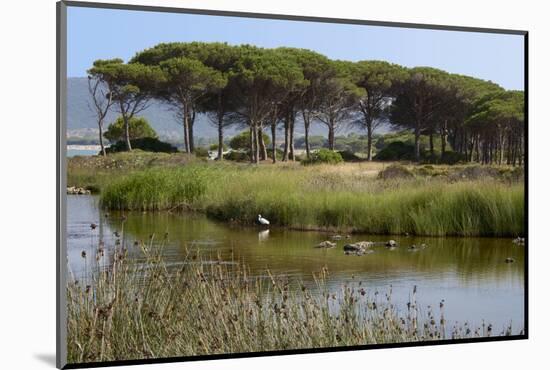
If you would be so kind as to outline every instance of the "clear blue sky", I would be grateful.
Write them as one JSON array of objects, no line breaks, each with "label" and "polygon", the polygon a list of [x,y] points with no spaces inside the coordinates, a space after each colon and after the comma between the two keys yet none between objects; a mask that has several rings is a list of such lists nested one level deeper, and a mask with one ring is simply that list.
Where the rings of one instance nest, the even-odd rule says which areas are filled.
[{"label": "clear blue sky", "polygon": [[373,26],[336,24],[197,15],[68,7],[68,77],[84,76],[94,60],[118,57],[127,60],[137,52],[162,42],[185,41],[225,42],[232,44],[251,44],[264,47],[290,46],[315,50],[333,59],[356,60],[384,60],[410,67],[417,66],[429,66],[493,81],[508,89],[522,90],[524,85],[524,71],[523,36],[495,34],[397,28]]}]

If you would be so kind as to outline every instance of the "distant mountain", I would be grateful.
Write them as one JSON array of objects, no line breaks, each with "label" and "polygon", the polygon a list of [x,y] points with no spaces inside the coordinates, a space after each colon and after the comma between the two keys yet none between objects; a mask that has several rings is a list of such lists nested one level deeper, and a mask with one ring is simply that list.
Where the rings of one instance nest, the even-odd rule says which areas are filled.
[{"label": "distant mountain", "polygon": [[[90,109],[91,101],[88,90],[87,78],[83,77],[68,78],[67,88],[68,108],[67,116],[68,118],[68,136],[77,137],[90,137],[97,134],[97,125],[93,111]],[[167,105],[161,102],[155,101],[146,109],[139,114],[146,118],[161,138],[174,142],[181,140],[183,136],[183,130],[181,124],[177,121]],[[199,115],[196,119],[194,130],[194,137],[202,137],[206,139],[213,139],[217,137],[217,133],[216,128],[209,123],[205,115]],[[310,135],[327,135],[328,131],[324,125],[317,123],[313,123],[311,128]],[[119,114],[113,110],[107,115],[106,126],[115,120]],[[365,133],[359,129],[354,127],[339,131],[339,135],[346,134],[352,132]],[[296,128],[295,137],[299,137],[304,135],[303,125],[298,124]],[[226,136],[232,136],[239,132],[239,128],[226,129]],[[388,131],[386,128],[379,131]]]}]

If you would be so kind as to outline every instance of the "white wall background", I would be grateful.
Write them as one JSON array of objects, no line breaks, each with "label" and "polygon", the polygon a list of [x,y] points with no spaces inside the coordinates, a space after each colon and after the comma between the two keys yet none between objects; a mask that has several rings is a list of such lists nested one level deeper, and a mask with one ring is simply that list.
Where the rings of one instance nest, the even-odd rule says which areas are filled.
[{"label": "white wall background", "polygon": [[[2,3],[0,24],[0,103],[1,176],[0,227],[2,234],[0,241],[0,367],[6,369],[28,369],[53,368],[55,355],[55,145],[55,0],[13,0]],[[550,50],[550,24],[544,1],[472,0],[448,1],[426,0],[361,1],[281,0],[264,1],[242,0],[151,0],[127,1],[136,4],[286,14],[498,28],[526,29],[530,31],[530,213],[530,339],[526,341],[346,352],[340,353],[271,357],[141,366],[148,369],[276,369],[296,367],[322,369],[362,368],[441,369],[496,368],[500,369],[547,368],[550,337],[550,298],[548,286],[550,279],[550,246],[546,239],[548,228],[548,152],[550,133],[548,117]],[[24,123],[28,129],[23,131],[17,126]]]}]

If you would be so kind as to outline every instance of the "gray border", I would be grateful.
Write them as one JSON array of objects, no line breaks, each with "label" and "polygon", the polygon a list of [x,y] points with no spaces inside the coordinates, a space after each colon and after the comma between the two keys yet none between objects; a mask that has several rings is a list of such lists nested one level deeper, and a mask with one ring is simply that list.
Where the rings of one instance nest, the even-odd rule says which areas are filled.
[{"label": "gray border", "polygon": [[174,7],[122,4],[75,1],[68,0],[63,2],[68,6],[75,7],[95,8],[108,9],[142,11],[195,14],[215,16],[238,17],[267,19],[329,23],[363,25],[397,28],[409,28],[435,30],[489,33],[519,35],[526,35],[529,31],[523,30],[504,29],[473,27],[455,26],[399,22],[333,18],[325,17],[304,16],[284,14],[275,14],[226,11],[206,9],[180,8]]},{"label": "gray border", "polygon": [[[528,339],[528,319],[529,315],[528,288],[528,174],[528,41],[528,30],[518,30],[455,26],[349,19],[345,19],[277,14],[255,13],[140,5],[104,3],[60,0],[56,5],[57,17],[57,149],[56,157],[57,163],[57,190],[56,194],[57,206],[56,226],[57,230],[56,272],[57,300],[56,323],[57,327],[56,344],[56,368],[82,368],[191,361],[297,354],[308,354],[384,348],[396,348],[443,345],[451,344],[492,342]],[[519,35],[524,36],[525,110],[526,149],[525,156],[525,236],[527,240],[525,251],[525,287],[524,294],[525,330],[524,334],[505,337],[477,338],[473,339],[394,343],[341,347],[319,348],[243,353],[148,359],[107,361],[102,362],[67,364],[67,325],[66,284],[67,280],[66,209],[67,196],[66,191],[66,133],[67,123],[66,119],[67,99],[67,8],[69,7],[78,7],[191,14],[298,21],[376,26],[385,27],[485,33]]]},{"label": "gray border", "polygon": [[66,292],[67,270],[66,219],[66,186],[67,178],[66,163],[67,91],[67,76],[66,72],[67,56],[67,5],[63,2],[57,2],[56,9],[57,25],[56,29],[57,39],[57,66],[56,71],[57,107],[56,114],[57,124],[56,139],[57,149],[56,158],[57,168],[56,172],[57,184],[56,195],[57,205],[56,226],[57,230],[56,277],[57,288],[56,293],[57,302],[56,319],[57,330],[56,335],[56,367],[63,368],[67,363],[67,297]]}]

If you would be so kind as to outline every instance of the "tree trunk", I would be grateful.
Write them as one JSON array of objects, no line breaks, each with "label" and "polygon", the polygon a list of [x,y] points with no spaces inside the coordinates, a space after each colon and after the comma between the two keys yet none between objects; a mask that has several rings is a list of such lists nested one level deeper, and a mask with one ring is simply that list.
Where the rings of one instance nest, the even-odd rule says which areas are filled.
[{"label": "tree trunk", "polygon": [[290,142],[289,137],[289,126],[290,124],[289,119],[289,115],[287,114],[284,121],[284,150],[283,157],[282,161],[284,162],[288,161],[289,157]]},{"label": "tree trunk", "polygon": [[276,158],[276,122],[275,120],[271,123],[271,127],[272,145],[272,162],[275,163],[276,163],[277,159]]},{"label": "tree trunk", "polygon": [[415,161],[418,162],[420,161],[420,125],[418,124],[416,124],[414,132],[415,136]]},{"label": "tree trunk", "polygon": [[328,135],[329,147],[330,150],[334,150],[334,145],[335,137],[334,126],[332,122],[330,122],[329,126],[328,124],[329,131]]},{"label": "tree trunk", "polygon": [[310,157],[310,152],[309,137],[310,119],[308,115],[304,112],[303,111],[303,116],[305,135],[305,144],[306,156],[308,160]]},{"label": "tree trunk", "polygon": [[193,112],[194,113],[190,114],[188,126],[189,128],[189,149],[191,153],[193,153],[195,148],[194,141],[194,127],[195,113]]},{"label": "tree trunk", "polygon": [[500,144],[499,142],[500,147],[499,160],[499,165],[503,165],[502,164],[504,160],[504,156],[505,138],[505,133],[501,133],[500,136]]},{"label": "tree trunk", "polygon": [[101,149],[101,153],[104,157],[106,156],[106,152],[103,140],[103,123],[101,120],[98,124],[99,134],[99,140]]},{"label": "tree trunk", "polygon": [[367,161],[372,161],[372,134],[373,136],[372,124],[371,122],[367,122]]},{"label": "tree trunk", "polygon": [[294,149],[294,134],[295,120],[295,116],[293,112],[291,115],[291,119],[289,127],[289,159],[293,161],[295,160]]},{"label": "tree trunk", "polygon": [[434,143],[433,136],[433,132],[430,132],[429,138],[430,154],[430,155],[433,160],[435,154],[434,149]]},{"label": "tree trunk", "polygon": [[129,124],[129,120],[126,114],[123,114],[123,118],[125,129],[125,138],[127,149],[128,151],[132,151],[132,149],[130,139]]},{"label": "tree trunk", "polygon": [[261,124],[260,127],[258,129],[258,134],[257,132],[258,137],[260,152],[260,159],[264,161],[267,159],[267,150],[263,136],[263,129]]},{"label": "tree trunk", "polygon": [[250,122],[250,137],[249,141],[250,147],[250,159],[251,163],[255,163],[255,159],[254,157],[255,153],[254,130],[255,132],[252,122]]},{"label": "tree trunk", "polygon": [[223,158],[223,116],[220,115],[218,118],[218,149],[217,160],[222,162]]},{"label": "tree trunk", "polygon": [[441,160],[443,160],[445,155],[447,140],[447,119],[446,121],[445,119],[444,124],[441,130]]},{"label": "tree trunk", "polygon": [[259,164],[260,159],[259,154],[260,156],[260,149],[258,135],[258,126],[256,122],[254,122],[253,125],[253,132],[254,152],[254,162],[255,164]]},{"label": "tree trunk", "polygon": [[189,124],[188,119],[189,119],[188,115],[187,110],[188,109],[184,108],[183,117],[184,138],[184,150],[186,153],[190,153],[189,130]]}]

